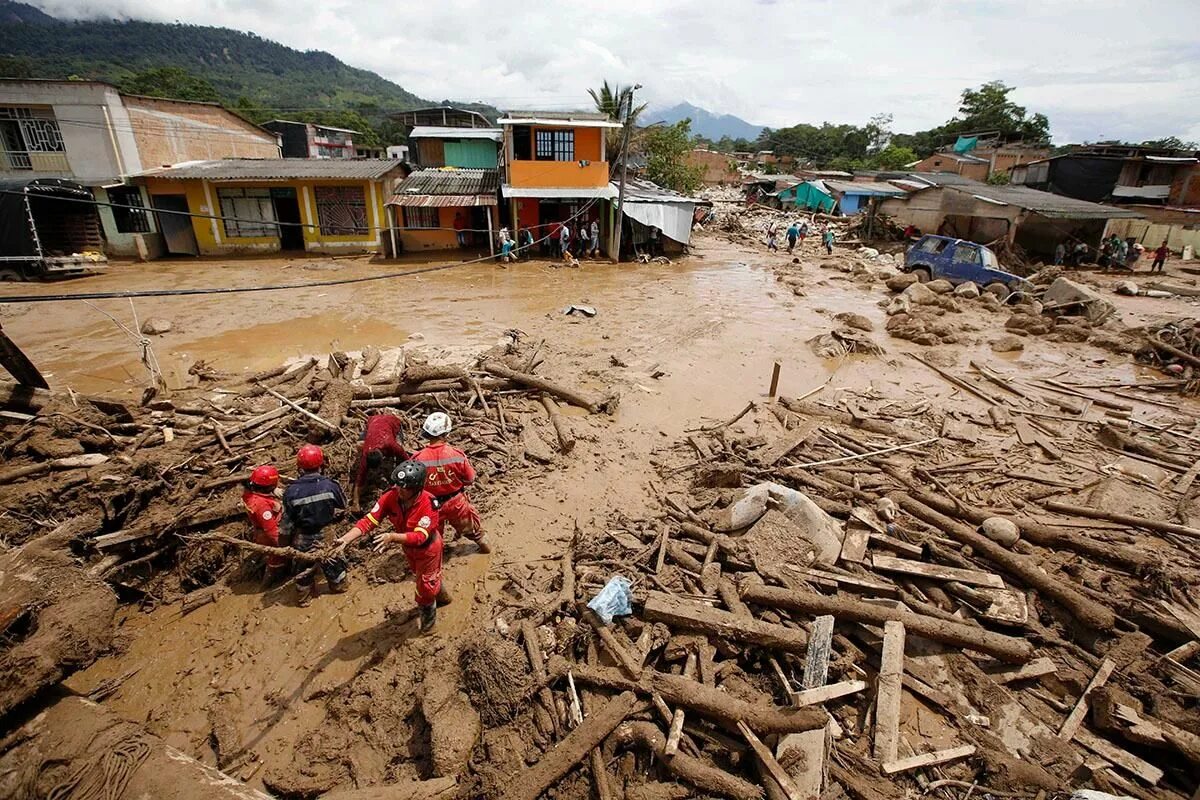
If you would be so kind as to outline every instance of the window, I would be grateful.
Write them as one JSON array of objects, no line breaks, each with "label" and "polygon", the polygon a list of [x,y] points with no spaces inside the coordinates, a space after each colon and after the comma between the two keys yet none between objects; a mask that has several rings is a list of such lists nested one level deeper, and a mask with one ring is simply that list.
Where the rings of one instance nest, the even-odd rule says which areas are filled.
[{"label": "window", "polygon": [[531,128],[527,126],[514,126],[512,130],[513,152],[513,160],[517,161],[528,160],[533,160],[532,151]]},{"label": "window", "polygon": [[536,160],[562,161],[575,161],[574,140],[574,130],[536,130]]},{"label": "window", "polygon": [[971,264],[977,265],[981,264],[980,252],[978,248],[972,246],[958,245],[955,249],[952,259],[952,263]]},{"label": "window", "polygon": [[58,123],[49,109],[38,109],[23,107],[0,107],[0,139],[9,169],[34,169],[30,153],[63,153],[65,149]]},{"label": "window", "polygon": [[224,224],[225,235],[232,238],[255,237],[272,237],[279,236],[269,189],[242,188],[221,188],[217,190],[221,214]]},{"label": "window", "polygon": [[148,215],[145,211],[140,188],[136,187],[118,187],[107,190],[109,202],[113,204],[111,208],[117,231],[121,233],[149,233],[151,229]]},{"label": "window", "polygon": [[314,192],[318,220],[321,236],[346,236],[367,234],[369,230],[367,222],[365,194],[362,186],[316,186]]},{"label": "window", "polygon": [[405,207],[404,210],[404,218],[406,227],[411,228],[439,228],[438,210],[435,208]]},{"label": "window", "polygon": [[930,238],[922,242],[919,248],[920,251],[933,254],[939,254],[944,250],[948,243],[945,239]]}]

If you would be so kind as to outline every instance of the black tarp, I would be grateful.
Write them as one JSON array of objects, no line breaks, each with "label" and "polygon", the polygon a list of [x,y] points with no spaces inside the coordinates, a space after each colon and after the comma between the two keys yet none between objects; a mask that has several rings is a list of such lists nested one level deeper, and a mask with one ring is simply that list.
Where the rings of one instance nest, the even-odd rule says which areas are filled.
[{"label": "black tarp", "polygon": [[1092,202],[1100,202],[1109,198],[1119,178],[1124,163],[1122,159],[1090,156],[1067,156],[1056,159],[1051,162],[1047,191],[1057,194]]},{"label": "black tarp", "polygon": [[37,198],[64,198],[74,200],[95,201],[91,191],[72,181],[56,178],[40,178],[31,180],[0,181],[0,256],[13,257],[26,256],[32,259],[40,258],[30,226],[25,202],[25,194]]}]

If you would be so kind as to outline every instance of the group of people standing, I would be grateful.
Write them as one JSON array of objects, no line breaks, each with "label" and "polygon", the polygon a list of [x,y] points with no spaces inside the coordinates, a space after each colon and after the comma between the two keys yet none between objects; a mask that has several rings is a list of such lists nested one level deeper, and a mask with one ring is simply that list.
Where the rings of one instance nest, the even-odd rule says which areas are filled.
[{"label": "group of people standing", "polygon": [[[1096,265],[1106,269],[1111,267],[1122,268],[1133,271],[1145,250],[1144,246],[1131,238],[1125,240],[1114,234],[1102,240],[1096,255]],[[1054,264],[1058,266],[1079,266],[1089,260],[1091,249],[1085,242],[1079,241],[1069,248],[1065,242],[1058,242],[1054,252]],[[1163,271],[1166,261],[1170,254],[1168,243],[1164,240],[1159,247],[1155,249],[1151,272]]]},{"label": "group of people standing", "polygon": [[[543,240],[543,249],[550,257],[560,259],[567,262],[587,257],[596,258],[600,256],[600,221],[594,217],[590,222],[581,222],[574,226],[569,218],[561,222],[552,223],[549,227],[548,235]],[[527,228],[519,229],[515,242],[508,227],[502,227],[498,234],[500,249],[499,259],[503,263],[508,263],[518,260],[518,253],[528,254],[532,250],[534,243],[533,232]]]},{"label": "group of people standing", "polygon": [[[798,245],[802,248],[806,239],[812,230],[808,221],[803,220],[792,222],[785,232],[787,243],[787,253],[792,254]],[[775,220],[767,224],[766,233],[768,250],[777,253],[779,249],[777,240],[779,227]],[[822,245],[831,256],[836,236],[831,225],[825,225],[820,231]]]},{"label": "group of people standing", "polygon": [[[334,552],[318,564],[331,593],[345,592],[348,580],[348,564],[343,554],[347,546],[376,530],[383,522],[391,522],[391,530],[376,534],[372,543],[377,553],[399,544],[415,577],[421,631],[429,630],[435,622],[438,602],[449,600],[442,583],[443,529],[448,523],[458,534],[474,542],[481,553],[490,553],[479,515],[466,494],[477,476],[466,454],[446,441],[453,427],[449,415],[438,411],[426,418],[421,430],[424,446],[410,454],[399,441],[403,422],[395,415],[379,414],[368,418],[351,484],[350,514],[359,519],[335,541]],[[260,465],[253,470],[243,492],[243,503],[258,543],[274,547],[289,546],[302,553],[321,549],[325,544],[325,532],[348,508],[342,485],[324,473],[325,457],[321,447],[308,443],[299,449],[295,462],[300,476],[279,493],[280,473],[274,465]],[[308,607],[316,593],[315,570],[304,570],[296,578],[299,606]],[[288,559],[276,553],[268,556],[263,587],[268,587],[289,573]],[[360,505],[365,491],[377,497],[369,511],[362,516]]]}]

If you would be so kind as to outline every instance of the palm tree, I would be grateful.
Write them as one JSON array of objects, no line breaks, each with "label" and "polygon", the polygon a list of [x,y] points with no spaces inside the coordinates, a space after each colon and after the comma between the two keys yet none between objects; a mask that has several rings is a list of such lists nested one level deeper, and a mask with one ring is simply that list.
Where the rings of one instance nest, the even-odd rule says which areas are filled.
[{"label": "palm tree", "polygon": [[[624,127],[632,128],[640,115],[648,106],[644,103],[633,107],[633,86],[622,87],[615,83],[610,87],[606,79],[599,90],[588,89],[598,111],[607,114],[611,119],[622,123]],[[623,131],[619,129],[609,129],[607,133],[607,148],[610,153],[615,153],[619,148]]]}]

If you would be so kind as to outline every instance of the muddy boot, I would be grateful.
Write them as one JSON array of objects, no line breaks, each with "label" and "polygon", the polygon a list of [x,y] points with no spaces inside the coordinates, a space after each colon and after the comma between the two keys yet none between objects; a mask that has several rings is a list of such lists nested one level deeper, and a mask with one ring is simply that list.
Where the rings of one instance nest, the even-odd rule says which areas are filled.
[{"label": "muddy boot", "polygon": [[443,584],[439,589],[436,598],[436,604],[443,606],[447,606],[452,603],[452,597]]},{"label": "muddy boot", "polygon": [[419,628],[420,632],[426,632],[432,629],[436,620],[436,615],[437,603],[435,599],[435,602],[427,606],[419,606],[420,613]]},{"label": "muddy boot", "polygon": [[480,538],[474,541],[480,554],[488,554],[492,552],[492,549],[485,536],[480,536]]},{"label": "muddy boot", "polygon": [[310,606],[316,594],[315,585],[305,586],[297,585],[297,605],[301,608],[306,608]]}]

